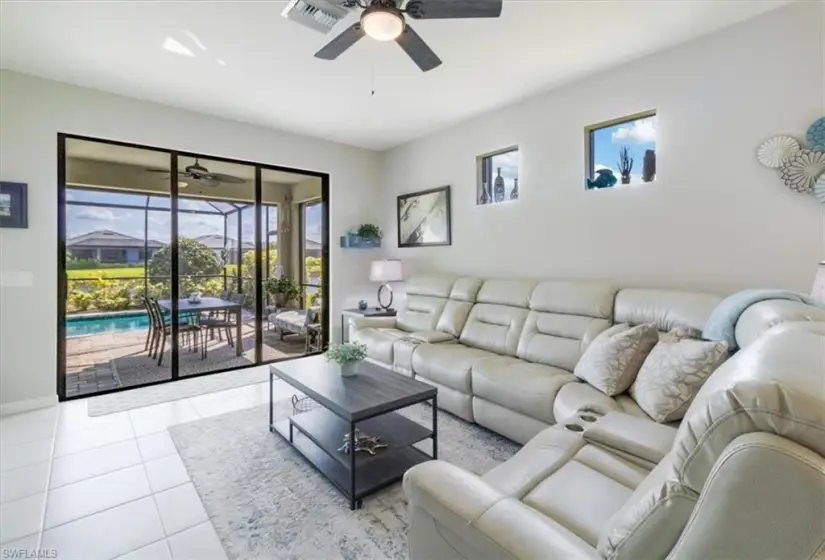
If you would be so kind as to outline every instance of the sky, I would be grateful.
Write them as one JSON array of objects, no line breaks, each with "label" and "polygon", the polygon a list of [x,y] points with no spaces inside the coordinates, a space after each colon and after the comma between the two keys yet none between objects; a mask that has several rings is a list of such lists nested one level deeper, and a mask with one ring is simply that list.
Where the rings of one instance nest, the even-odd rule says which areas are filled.
[{"label": "sky", "polygon": [[[88,232],[107,229],[141,239],[144,235],[144,211],[140,209],[124,209],[89,206],[71,206],[67,206],[67,237],[71,238]],[[223,235],[223,217],[219,215],[180,213],[178,221],[180,236],[193,238],[211,234]],[[86,191],[67,189],[67,201],[102,202],[117,204],[135,204],[143,208],[147,197],[140,195]],[[170,212],[149,210],[149,239],[169,243],[171,229]],[[306,217],[307,235],[312,240],[321,240],[321,205],[308,206]],[[251,208],[242,211],[242,240],[254,241],[254,213]],[[179,205],[181,209],[198,209],[215,210],[203,201],[180,199]],[[235,239],[237,235],[237,212],[227,218],[227,236]],[[169,208],[169,198],[153,197],[150,207]],[[270,211],[270,230],[276,230],[277,214],[274,209]],[[231,209],[227,203],[214,203],[224,211]]]},{"label": "sky", "polygon": [[623,146],[627,146],[634,161],[631,173],[631,184],[642,184],[642,169],[645,150],[655,149],[656,133],[656,117],[654,116],[597,130],[593,134],[594,158],[594,170],[606,168],[611,169],[619,182],[621,181],[621,175],[619,171],[619,151]]}]

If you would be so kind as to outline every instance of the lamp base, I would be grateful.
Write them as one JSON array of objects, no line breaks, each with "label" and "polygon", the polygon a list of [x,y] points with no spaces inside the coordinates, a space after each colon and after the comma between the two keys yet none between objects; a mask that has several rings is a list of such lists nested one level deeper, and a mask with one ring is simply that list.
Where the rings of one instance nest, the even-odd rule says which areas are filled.
[{"label": "lamp base", "polygon": [[[391,309],[392,304],[393,300],[393,290],[389,284],[382,284],[378,289],[377,296],[377,300],[380,308],[387,310]],[[385,289],[389,294],[389,302],[385,305],[382,301],[382,293]]]}]

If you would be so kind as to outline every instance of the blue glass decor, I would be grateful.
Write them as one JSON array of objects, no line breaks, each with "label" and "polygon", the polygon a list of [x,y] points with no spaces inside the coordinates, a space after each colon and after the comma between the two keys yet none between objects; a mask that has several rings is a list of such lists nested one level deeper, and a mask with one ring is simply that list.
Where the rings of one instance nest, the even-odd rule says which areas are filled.
[{"label": "blue glass decor", "polygon": [[809,128],[806,135],[806,139],[813,149],[820,150],[825,150],[825,116],[815,121]]},{"label": "blue glass decor", "polygon": [[593,180],[587,178],[587,190],[607,188],[613,187],[617,183],[617,179],[611,169],[601,169],[596,171],[596,178]]}]

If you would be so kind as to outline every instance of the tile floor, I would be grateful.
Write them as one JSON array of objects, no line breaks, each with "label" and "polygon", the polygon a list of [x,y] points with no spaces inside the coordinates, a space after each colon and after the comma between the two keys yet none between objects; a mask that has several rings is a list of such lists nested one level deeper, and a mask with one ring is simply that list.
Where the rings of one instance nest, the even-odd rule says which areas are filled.
[{"label": "tile floor", "polygon": [[[61,560],[184,560],[225,560],[225,552],[167,430],[168,426],[268,403],[268,383],[261,383],[97,417],[88,417],[85,400],[63,403],[58,406],[0,418],[0,549],[2,558],[13,557],[15,549],[39,550],[42,556],[26,556],[17,551],[17,557],[55,557]],[[276,399],[287,398],[293,391],[281,381],[275,383]]]}]

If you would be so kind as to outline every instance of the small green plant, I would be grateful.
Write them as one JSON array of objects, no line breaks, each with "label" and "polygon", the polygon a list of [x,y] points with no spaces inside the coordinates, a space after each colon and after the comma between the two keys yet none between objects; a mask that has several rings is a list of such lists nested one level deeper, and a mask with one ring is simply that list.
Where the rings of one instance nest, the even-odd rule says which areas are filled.
[{"label": "small green plant", "polygon": [[381,229],[376,225],[367,223],[361,225],[358,229],[358,234],[360,237],[373,238],[382,238],[382,234]]},{"label": "small green plant", "polygon": [[360,361],[367,357],[367,347],[359,343],[346,343],[342,344],[331,344],[325,355],[327,361],[333,361],[341,365],[347,364]]}]

